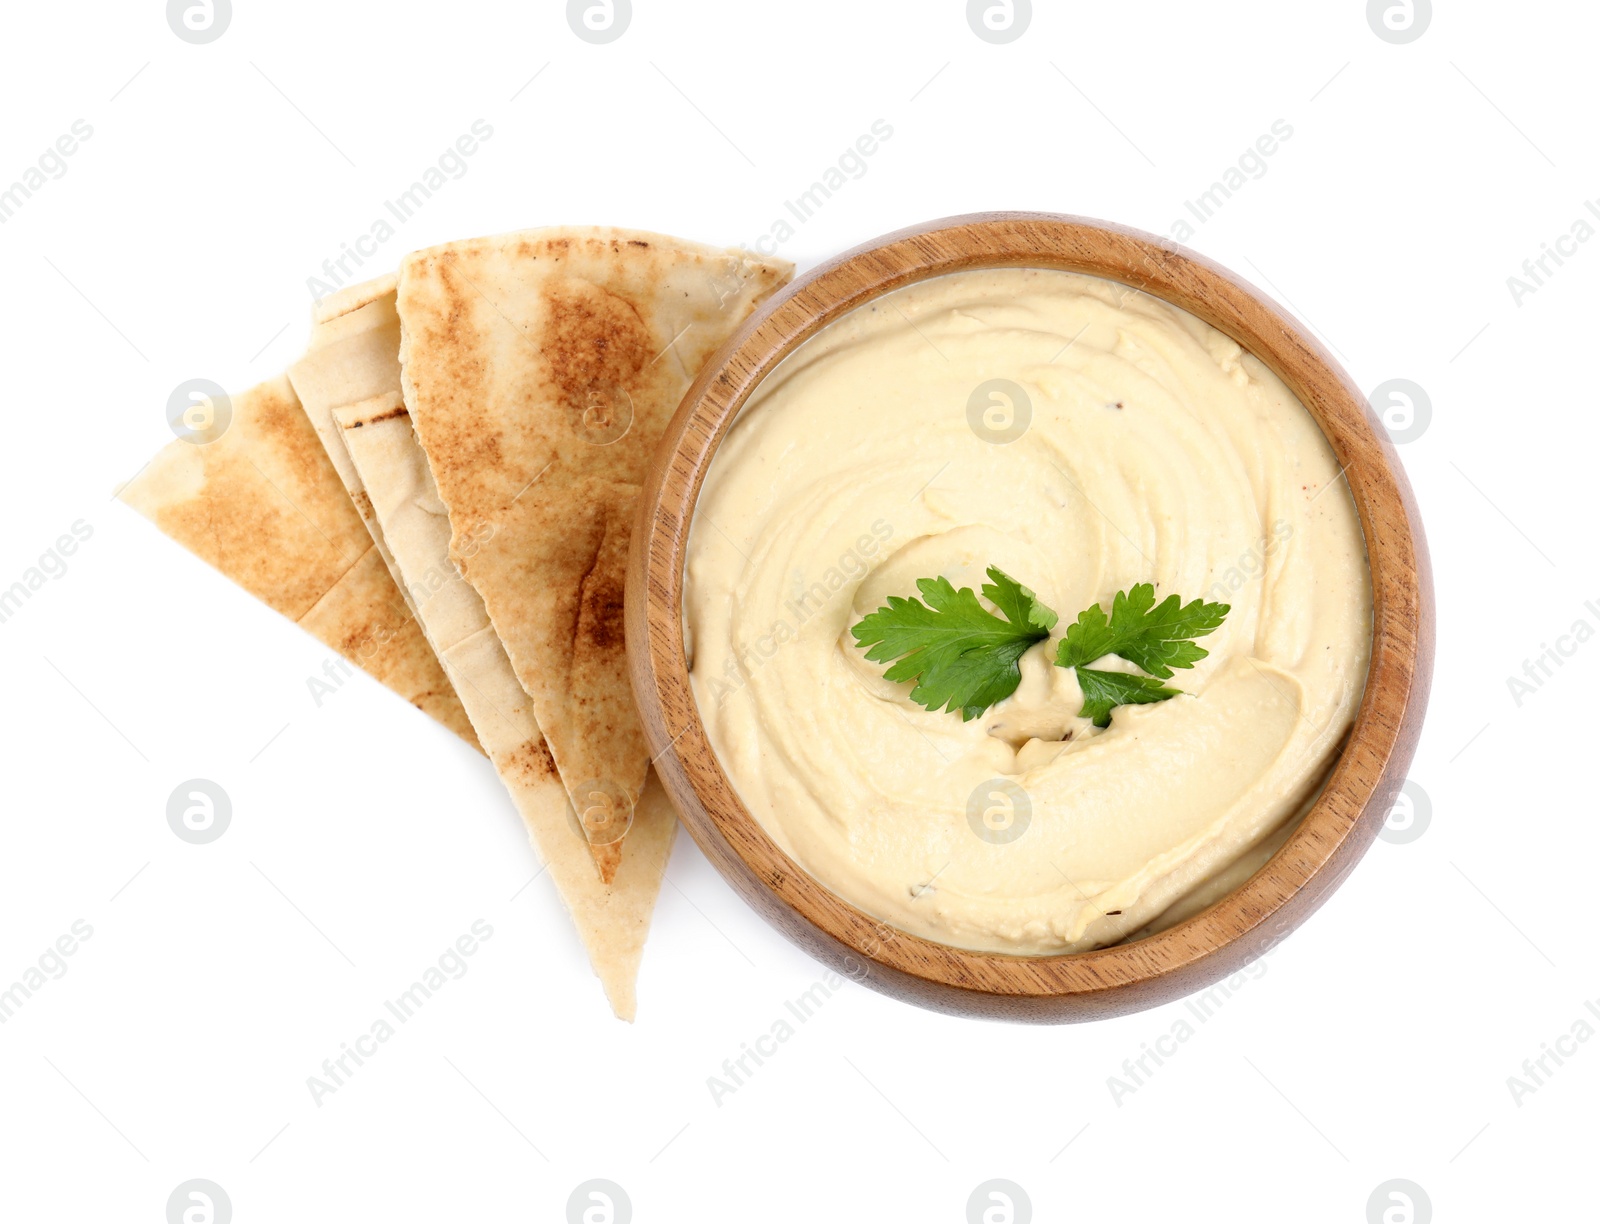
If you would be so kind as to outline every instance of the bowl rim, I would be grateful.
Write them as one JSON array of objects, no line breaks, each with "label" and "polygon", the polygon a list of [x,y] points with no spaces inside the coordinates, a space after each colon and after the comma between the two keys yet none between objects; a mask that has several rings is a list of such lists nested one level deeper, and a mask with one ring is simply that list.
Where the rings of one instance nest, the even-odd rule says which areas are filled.
[{"label": "bowl rim", "polygon": [[[1395,449],[1366,400],[1328,351],[1282,307],[1237,275],[1167,239],[1109,222],[1052,213],[992,212],[946,218],[899,230],[854,248],[812,270],[762,305],[709,360],[685,395],[656,452],[643,490],[630,550],[625,617],[630,674],[654,765],[686,827],[720,872],[768,921],[836,971],[894,996],[941,1011],[1016,1020],[1085,1020],[1157,1006],[1229,976],[1266,952],[1316,909],[1371,845],[1397,795],[1420,733],[1432,671],[1434,613],[1430,564],[1419,511]],[[1347,478],[1364,534],[1373,595],[1372,648],[1366,687],[1349,734],[1318,798],[1282,847],[1244,883],[1188,919],[1135,942],[1064,955],[1028,956],[965,950],[900,931],[835,895],[780,849],[743,805],[709,742],[689,683],[682,605],[690,524],[707,471],[726,432],[758,384],[802,343],[848,311],[907,284],[955,272],[988,267],[1040,267],[1080,272],[1119,282],[1185,309],[1228,335],[1282,378],[1322,428]]]}]

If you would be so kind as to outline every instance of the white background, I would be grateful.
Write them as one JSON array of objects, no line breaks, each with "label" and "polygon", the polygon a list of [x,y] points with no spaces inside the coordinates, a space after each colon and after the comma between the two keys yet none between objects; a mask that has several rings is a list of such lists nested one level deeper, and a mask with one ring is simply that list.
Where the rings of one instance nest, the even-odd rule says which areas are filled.
[{"label": "white background", "polygon": [[[80,118],[94,136],[0,228],[0,312],[8,382],[0,588],[18,579],[79,519],[94,535],[0,630],[7,793],[0,845],[0,986],[20,975],[79,918],[94,935],[0,1030],[0,1162],[7,1219],[161,1221],[172,1188],[199,1176],[224,1186],[237,1220],[562,1220],[574,1186],[600,1176],[624,1186],[637,1220],[964,1220],[973,1187],[998,1176],[1024,1187],[1037,1219],[1361,1221],[1380,1182],[1416,1181],[1439,1221],[1591,1218],[1599,1040],[1517,1104],[1506,1082],[1600,998],[1594,940],[1596,645],[1587,644],[1519,707],[1506,680],[1580,618],[1600,627],[1595,528],[1595,308],[1600,242],[1590,242],[1518,305],[1506,280],[1575,222],[1600,186],[1592,119],[1594,6],[1442,3],[1421,39],[1396,46],[1373,34],[1362,3],[1039,3],[1022,38],[997,46],[976,37],[957,1],[635,2],[631,27],[609,46],[580,42],[555,0],[447,4],[237,0],[229,29],[209,46],[180,41],[157,1],[6,6],[0,185],[17,177]],[[1432,799],[1432,825],[1411,844],[1377,843],[1345,885],[1135,1093],[1115,1102],[1106,1080],[1187,1013],[1183,1003],[1095,1025],[1025,1028],[931,1015],[848,983],[737,1092],[714,1103],[706,1081],[825,972],[752,915],[680,836],[643,965],[637,1025],[613,1021],[547,882],[511,807],[484,760],[363,675],[316,708],[305,685],[330,654],[109,498],[166,439],[166,396],[196,376],[239,390],[291,363],[307,337],[308,281],[478,118],[495,135],[365,269],[386,272],[405,250],[457,237],[562,222],[627,224],[719,243],[752,242],[878,118],[894,135],[780,251],[803,267],[901,225],[982,208],[1038,208],[1112,219],[1161,233],[1279,118],[1294,135],[1188,242],[1293,307],[1367,388],[1406,377],[1430,394],[1432,425],[1401,451],[1429,528],[1440,610],[1438,672],[1413,779]],[[305,1083],[478,918],[495,930],[469,967],[320,1107]],[[167,829],[167,795],[191,777],[214,778],[233,797],[233,824],[218,842],[193,847]]]}]

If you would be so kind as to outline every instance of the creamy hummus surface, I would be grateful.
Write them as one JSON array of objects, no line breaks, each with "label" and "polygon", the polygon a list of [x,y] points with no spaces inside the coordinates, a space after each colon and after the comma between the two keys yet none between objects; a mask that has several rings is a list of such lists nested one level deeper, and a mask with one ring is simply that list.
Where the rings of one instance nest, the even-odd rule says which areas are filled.
[{"label": "creamy hummus surface", "polygon": [[[1219,332],[1178,308],[1105,280],[1044,269],[963,272],[915,284],[850,313],[802,346],[760,386],[716,455],[699,501],[687,556],[685,613],[694,693],[716,753],[746,805],[783,850],[834,893],[897,929],[963,948],[1026,954],[1077,952],[1140,932],[1251,857],[1315,794],[1337,754],[1362,694],[1370,648],[1370,587],[1359,521],[1337,461],[1315,422],[1276,375]],[[1061,622],[1023,657],[1018,691],[973,721],[920,707],[856,646],[849,627],[894,596],[917,597],[916,580],[940,576],[979,591],[992,564],[1034,590]],[[1118,707],[1104,731],[1077,715],[1082,702],[1073,670],[1052,665],[1059,639],[1081,611],[1143,581],[1167,595],[1229,603],[1223,627],[1199,641],[1210,656],[1165,682],[1186,694],[1157,704]],[[1099,668],[1137,670],[1113,657]]]}]

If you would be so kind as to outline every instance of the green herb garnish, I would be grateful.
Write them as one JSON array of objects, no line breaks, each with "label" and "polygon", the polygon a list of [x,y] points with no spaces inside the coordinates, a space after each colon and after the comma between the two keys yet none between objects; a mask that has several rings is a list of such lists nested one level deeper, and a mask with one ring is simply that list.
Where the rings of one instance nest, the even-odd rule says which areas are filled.
[{"label": "green herb garnish", "polygon": [[991,581],[981,591],[1005,616],[1004,620],[983,608],[970,588],[955,589],[946,578],[923,579],[916,582],[925,602],[890,595],[887,604],[851,627],[858,645],[868,648],[866,659],[881,663],[899,659],[884,674],[892,682],[916,681],[910,698],[930,710],[959,710],[964,721],[973,719],[1015,691],[1021,680],[1018,660],[1029,647],[1047,638],[1058,619],[1055,613],[1038,602],[1033,593],[996,568],[986,570]]},{"label": "green herb garnish", "polygon": [[1132,674],[1079,667],[1074,670],[1084,701],[1078,715],[1091,719],[1097,727],[1108,727],[1112,710],[1119,705],[1157,703],[1180,694],[1181,690],[1165,686],[1160,680]]},{"label": "green herb garnish", "polygon": [[1093,718],[1098,727],[1108,726],[1114,705],[1158,702],[1180,693],[1145,677],[1091,669],[1086,665],[1108,655],[1120,656],[1160,680],[1172,677],[1174,668],[1191,668],[1209,653],[1191,640],[1217,630],[1231,609],[1229,605],[1195,600],[1185,605],[1173,594],[1156,607],[1154,585],[1145,582],[1114,596],[1110,618],[1097,604],[1081,613],[1059,644],[1056,665],[1074,668],[1086,701],[1080,715]]},{"label": "green herb garnish", "polygon": [[[970,588],[955,589],[946,578],[918,580],[917,587],[927,602],[896,597],[851,628],[871,662],[895,662],[884,674],[892,682],[916,681],[910,697],[929,710],[959,711],[969,721],[1014,692],[1020,683],[1019,658],[1034,644],[1047,638],[1059,618],[1029,590],[993,566],[981,593],[1004,614],[1004,620],[983,608]],[[1231,606],[1194,600],[1185,606],[1175,594],[1156,606],[1154,586],[1146,582],[1114,595],[1110,616],[1096,604],[1082,612],[1058,645],[1055,665],[1073,668],[1085,702],[1078,713],[1105,728],[1116,706],[1162,702],[1182,692],[1161,683],[1177,668],[1191,668],[1209,653],[1192,641],[1219,628]],[[1144,676],[1094,669],[1087,665],[1110,655],[1121,657],[1149,674]]]}]

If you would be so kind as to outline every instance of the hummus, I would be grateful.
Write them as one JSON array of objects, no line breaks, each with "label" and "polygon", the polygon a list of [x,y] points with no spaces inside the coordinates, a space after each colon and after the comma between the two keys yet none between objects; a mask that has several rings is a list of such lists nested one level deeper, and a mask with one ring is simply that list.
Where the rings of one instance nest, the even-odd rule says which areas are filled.
[{"label": "hummus", "polygon": [[[856,310],[809,340],[761,384],[717,453],[700,496],[688,551],[685,610],[694,693],[714,749],[745,804],[783,850],[833,893],[895,928],[962,948],[1024,954],[1076,952],[1145,931],[1213,880],[1231,878],[1310,802],[1335,759],[1363,691],[1370,646],[1370,586],[1358,517],[1338,464],[1315,421],[1278,378],[1229,338],[1182,310],[1113,282],[1048,269],[964,271],[913,285]],[[849,628],[892,596],[916,596],[916,580],[940,576],[978,591],[991,564],[1029,587],[1061,618],[1050,639],[1027,651],[1017,692],[972,722],[918,705],[855,645]],[[1159,704],[1118,707],[1104,731],[1083,717],[1074,671],[1053,665],[1058,640],[1081,611],[1143,581],[1168,594],[1230,603],[1227,622],[1200,642],[1210,656],[1166,682],[1185,693]],[[1113,657],[1095,666],[1137,670]]]}]

